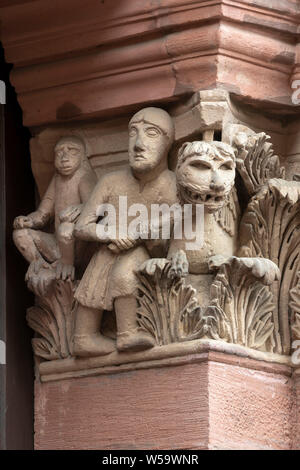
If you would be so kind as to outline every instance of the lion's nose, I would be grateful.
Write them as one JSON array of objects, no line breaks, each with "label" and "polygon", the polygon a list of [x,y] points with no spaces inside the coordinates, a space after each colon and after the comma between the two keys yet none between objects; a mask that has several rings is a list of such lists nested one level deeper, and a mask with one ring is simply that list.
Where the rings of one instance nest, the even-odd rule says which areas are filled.
[{"label": "lion's nose", "polygon": [[225,190],[225,186],[223,184],[211,183],[210,185],[210,189],[218,192],[220,191],[224,191]]}]

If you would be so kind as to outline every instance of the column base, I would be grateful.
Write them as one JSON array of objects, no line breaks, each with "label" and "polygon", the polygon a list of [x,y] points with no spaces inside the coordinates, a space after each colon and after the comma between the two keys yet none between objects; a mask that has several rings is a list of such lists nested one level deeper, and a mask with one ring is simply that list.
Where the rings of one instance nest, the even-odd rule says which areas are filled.
[{"label": "column base", "polygon": [[296,429],[293,424],[296,412],[295,387],[292,367],[288,364],[272,363],[227,352],[215,351],[203,346],[201,353],[188,355],[166,362],[150,364],[144,369],[118,370],[118,365],[101,376],[94,370],[94,375],[75,377],[66,378],[66,373],[60,381],[58,375],[48,382],[36,380],[35,389],[35,449],[44,449],[231,449],[290,449],[299,444],[295,438]]}]

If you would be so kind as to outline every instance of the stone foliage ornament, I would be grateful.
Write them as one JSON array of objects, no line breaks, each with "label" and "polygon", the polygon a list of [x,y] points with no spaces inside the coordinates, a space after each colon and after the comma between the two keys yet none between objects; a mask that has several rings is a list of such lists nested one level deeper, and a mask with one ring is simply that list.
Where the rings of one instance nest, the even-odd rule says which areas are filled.
[{"label": "stone foliage ornament", "polygon": [[[167,158],[175,136],[174,123],[169,114],[158,108],[145,108],[134,115],[129,124],[129,167],[103,175],[98,181],[88,162],[84,142],[76,137],[64,137],[55,146],[55,175],[37,210],[28,216],[17,217],[14,224],[14,241],[29,263],[26,279],[29,287],[37,296],[36,305],[28,310],[27,321],[36,333],[33,343],[35,355],[46,361],[63,361],[67,359],[99,356],[128,357],[137,352],[195,340],[212,340],[239,345],[266,353],[290,354],[292,341],[300,338],[300,236],[300,182],[285,180],[285,173],[266,134],[254,132],[244,126],[233,124],[227,133],[227,142],[213,141],[214,130],[203,132],[203,141],[185,142],[180,149],[175,173],[168,169]],[[126,196],[128,205],[143,204],[149,211],[153,204],[177,205],[183,209],[188,204],[192,209],[192,230],[196,239],[175,236],[175,225],[168,244],[161,238],[121,236],[117,229],[114,236],[98,231],[99,217],[98,207],[105,203],[116,207],[115,228],[119,227],[119,196]],[[247,202],[242,214],[239,192],[235,186],[236,172],[240,173]],[[197,244],[198,204],[203,207],[203,243]],[[104,312],[106,320],[117,319],[113,336],[105,332]],[[52,218],[55,223],[54,232],[49,229]],[[161,220],[156,220],[157,226],[161,229]]]},{"label": "stone foliage ornament", "polygon": [[233,132],[236,128],[236,133],[232,136],[233,140],[233,145],[238,149],[237,156],[237,167],[240,174],[241,175],[249,195],[252,196],[271,178],[285,178],[285,169],[280,166],[279,156],[274,155],[273,146],[270,141],[270,137],[264,133],[253,134],[249,129],[244,129],[246,132],[239,130],[243,126],[233,126],[231,130]]},{"label": "stone foliage ornament", "polygon": [[27,314],[27,321],[29,325],[35,332],[36,336],[32,341],[33,348],[35,355],[46,360],[51,360],[64,359],[72,356],[73,352],[73,337],[75,317],[74,292],[76,288],[76,284],[70,280],[65,281],[56,281],[53,287],[47,295],[37,300],[37,305],[28,309]]},{"label": "stone foliage ornament", "polygon": [[290,319],[291,331],[292,339],[293,341],[300,340],[300,273],[299,271],[297,277],[298,275],[297,283],[294,288],[290,291],[290,300],[289,304],[290,314]]},{"label": "stone foliage ornament", "polygon": [[274,324],[273,316],[274,312],[273,295],[267,287],[279,278],[279,272],[269,260],[254,258],[242,258],[232,257],[227,260],[222,261],[212,258],[210,262],[212,268],[218,268],[216,276],[211,287],[211,305],[206,309],[202,318],[202,332],[201,337],[206,337],[269,352],[273,352],[274,348],[273,338]]},{"label": "stone foliage ornament", "polygon": [[289,306],[292,292],[297,289],[300,266],[299,252],[300,242],[299,234],[300,224],[299,197],[300,183],[276,179],[271,179],[251,200],[242,220],[240,234],[241,246],[240,255],[266,257],[277,264],[281,272],[281,281],[274,284],[271,288],[274,297],[275,307],[274,319],[275,323],[274,338],[277,353],[290,354],[291,338],[291,312]]},{"label": "stone foliage ornament", "polygon": [[[186,286],[181,277],[174,276],[174,272],[178,270],[175,259],[171,260],[163,259],[159,262],[151,263],[145,262],[138,275],[140,281],[138,301],[139,307],[137,311],[139,327],[147,332],[155,338],[155,343],[160,346],[199,338],[199,328],[198,324],[201,320],[202,311],[198,304],[196,294],[196,290],[190,285]],[[176,261],[182,266],[185,262],[187,265],[186,257],[184,252],[177,252],[177,258],[183,258]]]}]

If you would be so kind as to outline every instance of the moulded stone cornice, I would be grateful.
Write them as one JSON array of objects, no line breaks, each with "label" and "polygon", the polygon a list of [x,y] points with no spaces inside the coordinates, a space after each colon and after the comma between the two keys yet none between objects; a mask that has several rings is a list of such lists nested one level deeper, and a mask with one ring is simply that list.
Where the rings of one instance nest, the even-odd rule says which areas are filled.
[{"label": "moulded stone cornice", "polygon": [[300,20],[300,7],[298,2],[286,0],[240,0],[216,0],[184,2],[180,0],[152,1],[112,1],[108,2],[69,0],[58,2],[35,1],[21,2],[7,7],[7,2],[0,3],[2,23],[2,38],[7,60],[14,63],[14,69],[11,76],[24,112],[24,124],[31,127],[72,120],[106,117],[129,111],[149,102],[174,101],[183,95],[218,86],[253,101],[262,101],[285,106],[287,112],[292,106],[290,81],[298,77],[297,50],[298,27]]},{"label": "moulded stone cornice", "polygon": [[39,367],[40,378],[42,382],[61,380],[72,377],[83,377],[115,373],[134,370],[176,365],[206,361],[210,359],[217,362],[230,363],[247,364],[247,368],[255,370],[262,370],[270,372],[279,371],[285,375],[290,376],[292,373],[292,365],[289,357],[257,351],[238,345],[229,344],[217,341],[205,340],[197,340],[186,343],[178,343],[164,347],[154,348],[149,351],[138,352],[130,355],[126,354],[113,353],[107,357],[85,358],[71,358],[58,361],[50,361],[42,362]]}]

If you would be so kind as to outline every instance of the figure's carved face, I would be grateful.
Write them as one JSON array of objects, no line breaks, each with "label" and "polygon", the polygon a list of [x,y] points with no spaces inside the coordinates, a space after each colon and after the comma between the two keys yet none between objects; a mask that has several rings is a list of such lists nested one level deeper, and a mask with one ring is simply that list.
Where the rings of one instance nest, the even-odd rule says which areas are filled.
[{"label": "figure's carved face", "polygon": [[84,155],[84,150],[83,146],[76,142],[71,140],[65,140],[58,143],[55,148],[55,166],[57,170],[61,175],[65,176],[69,176],[73,175],[80,166]]},{"label": "figure's carved face", "polygon": [[130,122],[129,127],[129,163],[132,169],[137,172],[147,172],[157,167],[162,160],[167,158],[168,152],[173,141],[174,135],[174,128],[172,120],[168,114],[164,110],[157,108],[146,108],[135,115]]},{"label": "figure's carved face", "polygon": [[194,142],[183,145],[179,152],[179,158],[176,171],[178,191],[182,203],[203,204],[208,212],[214,212],[220,210],[224,205],[233,187],[235,179],[235,156],[234,151],[229,145],[219,142]]}]

